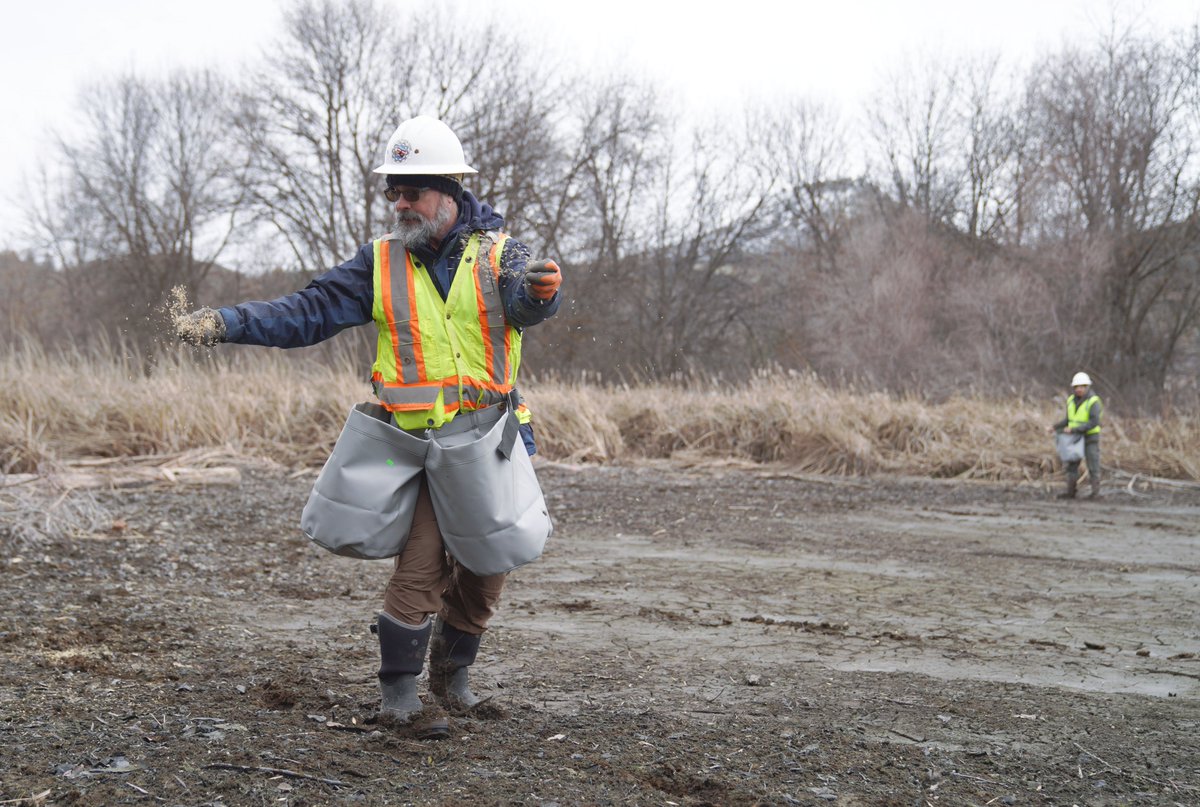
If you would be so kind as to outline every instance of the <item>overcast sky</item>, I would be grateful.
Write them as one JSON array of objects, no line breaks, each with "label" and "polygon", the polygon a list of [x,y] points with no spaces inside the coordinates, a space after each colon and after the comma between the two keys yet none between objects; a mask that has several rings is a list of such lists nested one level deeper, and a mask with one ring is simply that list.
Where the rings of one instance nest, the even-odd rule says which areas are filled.
[{"label": "overcast sky", "polygon": [[[650,0],[507,0],[487,5],[504,13],[532,49],[563,55],[582,66],[601,71],[615,64],[640,70],[695,107],[717,108],[748,95],[768,96],[785,92],[819,97],[852,109],[908,54],[926,52],[951,56],[976,52],[996,53],[1017,64],[1066,42],[1093,40],[1111,17],[1112,0],[754,0],[670,2]],[[53,0],[5,0],[0,29],[0,188],[0,246],[20,247],[20,180],[51,154],[44,137],[49,129],[68,129],[76,91],[82,83],[132,69],[151,76],[177,66],[222,66],[234,72],[238,64],[253,59],[279,29],[280,5],[276,0]],[[1151,31],[1190,26],[1200,20],[1198,0],[1117,0],[1122,18],[1135,17]],[[401,13],[414,7],[408,0],[380,0]]]}]

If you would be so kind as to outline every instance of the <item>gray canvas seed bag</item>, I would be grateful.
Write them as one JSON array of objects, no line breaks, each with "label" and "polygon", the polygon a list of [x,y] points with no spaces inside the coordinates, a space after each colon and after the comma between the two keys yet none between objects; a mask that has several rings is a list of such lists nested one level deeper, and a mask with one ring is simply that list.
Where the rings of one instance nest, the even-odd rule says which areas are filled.
[{"label": "gray canvas seed bag", "polygon": [[460,415],[443,429],[433,432],[425,466],[432,501],[446,548],[465,567],[481,577],[506,572],[539,558],[553,529],[544,497],[529,456],[520,437],[515,415],[498,406],[469,414],[473,427],[464,431],[458,430],[468,418]]},{"label": "gray canvas seed bag", "polygon": [[423,471],[445,547],[458,562],[477,575],[486,576],[506,572],[540,557],[553,528],[541,488],[520,435],[516,416],[504,405],[461,414],[442,428],[418,437],[395,426],[385,408],[365,402],[353,407],[331,454],[316,481],[301,517],[301,527],[311,540],[336,554],[363,559],[382,559],[400,554],[407,543]]},{"label": "gray canvas seed bag", "polygon": [[1056,447],[1059,458],[1064,462],[1070,462],[1083,460],[1085,455],[1085,445],[1084,434],[1068,434],[1060,432],[1056,436]]},{"label": "gray canvas seed bag", "polygon": [[421,481],[420,477],[429,443],[394,426],[389,413],[377,404],[361,403],[353,407],[330,456],[319,474],[301,516],[301,528],[312,541],[336,554],[363,559],[381,559],[399,555],[407,541]]}]

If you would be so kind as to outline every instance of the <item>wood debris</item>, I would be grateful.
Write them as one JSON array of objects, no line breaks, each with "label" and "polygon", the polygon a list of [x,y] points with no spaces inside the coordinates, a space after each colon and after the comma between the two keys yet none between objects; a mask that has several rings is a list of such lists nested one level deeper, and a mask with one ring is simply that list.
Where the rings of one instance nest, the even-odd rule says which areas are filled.
[{"label": "wood debris", "polygon": [[45,481],[64,491],[137,487],[157,484],[202,486],[207,485],[236,486],[241,484],[241,471],[233,465],[212,465],[217,460],[228,461],[231,457],[227,452],[204,450],[171,455],[106,458],[86,458],[63,461],[44,473],[0,475],[0,488],[8,488]]}]

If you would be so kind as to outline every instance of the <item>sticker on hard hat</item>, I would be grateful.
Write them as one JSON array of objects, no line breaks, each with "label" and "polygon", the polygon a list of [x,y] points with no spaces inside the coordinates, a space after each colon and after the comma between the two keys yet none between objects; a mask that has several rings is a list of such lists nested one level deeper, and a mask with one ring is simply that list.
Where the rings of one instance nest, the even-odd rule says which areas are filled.
[{"label": "sticker on hard hat", "polygon": [[399,163],[404,161],[408,157],[411,152],[411,146],[405,141],[399,141],[392,146],[391,153],[393,162]]}]

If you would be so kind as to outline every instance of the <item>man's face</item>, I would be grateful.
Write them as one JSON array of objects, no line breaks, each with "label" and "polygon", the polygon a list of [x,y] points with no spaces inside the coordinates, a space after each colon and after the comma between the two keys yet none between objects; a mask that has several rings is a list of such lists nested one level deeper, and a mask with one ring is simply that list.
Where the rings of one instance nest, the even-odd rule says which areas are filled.
[{"label": "man's face", "polygon": [[[451,197],[441,192],[426,188],[417,189],[404,186],[394,186],[401,196],[394,202],[394,219],[392,232],[405,247],[410,249],[440,243],[456,222],[458,211],[457,205]],[[409,197],[418,194],[416,201],[410,201]]]},{"label": "man's face", "polygon": [[1089,388],[1085,385],[1078,385],[1073,388],[1074,395],[1081,398],[1085,396]]}]

